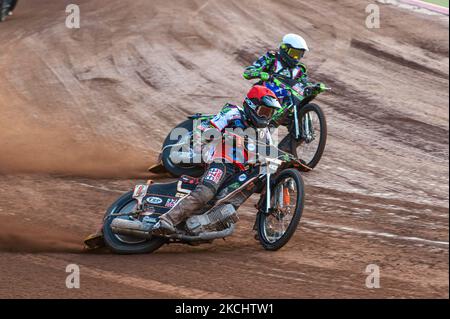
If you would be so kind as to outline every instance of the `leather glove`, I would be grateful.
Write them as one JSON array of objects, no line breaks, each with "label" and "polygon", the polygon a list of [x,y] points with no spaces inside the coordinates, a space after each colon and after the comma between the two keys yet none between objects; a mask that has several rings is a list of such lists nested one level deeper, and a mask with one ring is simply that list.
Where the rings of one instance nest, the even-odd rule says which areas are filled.
[{"label": "leather glove", "polygon": [[269,81],[270,79],[271,78],[269,73],[265,72],[261,72],[260,75],[260,79],[263,81]]},{"label": "leather glove", "polygon": [[284,153],[280,155],[279,159],[286,162],[290,162],[292,160],[292,156],[286,153]]},{"label": "leather glove", "polygon": [[326,85],[323,83],[317,83],[315,87],[318,92],[321,93],[325,91],[326,91]]}]

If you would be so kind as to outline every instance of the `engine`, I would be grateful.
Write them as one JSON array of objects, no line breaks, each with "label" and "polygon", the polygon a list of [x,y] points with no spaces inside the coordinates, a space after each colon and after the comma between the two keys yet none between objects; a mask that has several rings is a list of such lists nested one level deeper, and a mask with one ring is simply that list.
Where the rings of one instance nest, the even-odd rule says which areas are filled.
[{"label": "engine", "polygon": [[226,229],[230,227],[230,225],[236,223],[239,219],[236,211],[233,205],[228,204],[220,206],[214,208],[202,215],[198,215],[190,217],[186,222],[186,225],[189,232],[195,235],[202,233],[216,231],[221,231]]}]

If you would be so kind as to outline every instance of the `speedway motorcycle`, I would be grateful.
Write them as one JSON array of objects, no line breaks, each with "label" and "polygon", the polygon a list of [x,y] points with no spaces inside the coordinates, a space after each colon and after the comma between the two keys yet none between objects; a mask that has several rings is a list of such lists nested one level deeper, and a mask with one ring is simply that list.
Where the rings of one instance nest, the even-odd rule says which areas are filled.
[{"label": "speedway motorcycle", "polygon": [[[259,83],[272,90],[283,103],[283,108],[274,115],[269,127],[276,128],[283,126],[288,127],[288,133],[280,142],[278,147],[300,159],[308,170],[315,168],[323,155],[327,138],[327,125],[325,115],[320,106],[311,102],[321,93],[330,89],[321,83],[313,86],[302,87],[295,81],[282,75],[274,74],[270,82]],[[184,174],[197,177],[201,176],[204,171],[204,165],[193,160],[196,156],[193,147],[193,137],[194,123],[207,123],[216,115],[207,115],[198,113],[189,117],[170,132],[164,141],[157,163],[149,168],[150,172],[159,173],[166,171],[176,178]],[[171,133],[181,129],[188,133],[181,137]]]},{"label": "speedway motorcycle", "polygon": [[152,233],[153,226],[158,222],[160,216],[168,211],[195,188],[199,180],[193,177],[183,176],[174,182],[158,184],[149,181],[145,184],[138,185],[132,190],[124,194],[113,203],[105,213],[100,231],[84,240],[86,247],[92,249],[106,246],[116,254],[139,254],[153,252],[165,244],[174,243],[197,245],[211,243],[216,239],[225,238],[233,234],[238,217],[237,208],[254,193],[261,194],[257,207],[255,225],[261,245],[267,250],[278,250],[286,244],[295,232],[302,214],[305,198],[304,184],[299,169],[303,164],[287,153],[280,152],[278,157],[261,156],[257,162],[248,169],[231,176],[218,191],[216,198],[209,202],[202,210],[179,225],[175,234],[163,236]]}]

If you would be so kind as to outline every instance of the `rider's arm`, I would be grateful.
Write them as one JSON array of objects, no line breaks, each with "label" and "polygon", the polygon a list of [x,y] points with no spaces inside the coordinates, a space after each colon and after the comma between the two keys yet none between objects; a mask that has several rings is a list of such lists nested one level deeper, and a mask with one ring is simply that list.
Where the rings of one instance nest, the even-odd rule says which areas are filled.
[{"label": "rider's arm", "polygon": [[222,131],[227,127],[231,121],[236,120],[241,118],[241,115],[238,108],[237,107],[233,105],[227,104],[222,109],[210,122],[211,125],[217,129],[217,130]]},{"label": "rider's arm", "polygon": [[307,86],[312,85],[312,84],[309,79],[307,68],[303,63],[300,64],[301,70],[297,76],[296,81],[303,86]]},{"label": "rider's arm", "polygon": [[227,127],[232,120],[240,118],[240,114],[236,106],[227,103],[223,107],[219,113],[212,119],[208,122],[203,122],[197,127],[197,131],[202,132],[210,131],[214,129],[221,132]]},{"label": "rider's arm", "polygon": [[[217,145],[218,142],[222,142],[222,132],[229,126],[231,121],[241,118],[240,113],[237,107],[230,104],[226,104],[218,114],[211,120],[200,128],[201,133],[202,137],[200,140],[205,145],[204,154],[207,154],[206,162],[211,162],[215,155],[216,155]],[[198,142],[196,149],[200,149]]]},{"label": "rider's arm", "polygon": [[301,64],[302,69],[301,71],[297,77],[297,85],[300,85],[302,89],[303,88],[309,87],[310,89],[310,93],[308,94],[314,94],[322,92],[326,89],[326,86],[322,83],[315,83],[310,81],[307,70],[306,66],[303,64]]},{"label": "rider's arm", "polygon": [[212,141],[219,136],[221,136],[221,134],[231,121],[240,118],[240,114],[236,106],[230,104],[226,104],[222,109],[213,119],[208,122],[204,122],[195,128],[193,133],[194,141],[197,145],[197,149],[200,144],[204,142],[208,143]]},{"label": "rider's arm", "polygon": [[255,62],[254,62],[252,66],[247,67],[244,72],[243,77],[248,80],[256,79],[261,77],[261,73],[267,73],[273,64],[275,60],[275,56],[272,52],[268,52],[268,53],[261,57]]}]

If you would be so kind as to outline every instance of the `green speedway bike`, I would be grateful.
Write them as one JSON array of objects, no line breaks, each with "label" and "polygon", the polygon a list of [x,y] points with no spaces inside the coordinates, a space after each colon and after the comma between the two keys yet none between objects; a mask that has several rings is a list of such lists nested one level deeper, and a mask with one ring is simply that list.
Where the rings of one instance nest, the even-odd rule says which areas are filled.
[{"label": "green speedway bike", "polygon": [[[304,164],[303,170],[310,170],[316,167],[322,156],[326,145],[327,135],[327,124],[325,115],[320,106],[311,102],[321,93],[330,90],[323,84],[319,84],[302,87],[296,82],[283,76],[275,74],[270,82],[262,83],[274,92],[283,102],[283,108],[275,114],[270,124],[270,128],[286,127],[288,132],[278,145],[280,149],[293,155]],[[194,122],[208,122],[216,115],[207,115],[199,113],[191,116],[171,130],[164,142],[159,156],[158,163],[150,168],[150,172],[159,173],[165,170],[175,177],[185,175],[198,177],[204,173],[204,165],[196,162],[192,159],[196,158],[193,146],[193,138]],[[176,129],[187,132],[183,135],[171,134]]]}]

